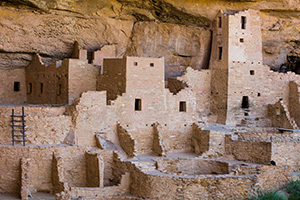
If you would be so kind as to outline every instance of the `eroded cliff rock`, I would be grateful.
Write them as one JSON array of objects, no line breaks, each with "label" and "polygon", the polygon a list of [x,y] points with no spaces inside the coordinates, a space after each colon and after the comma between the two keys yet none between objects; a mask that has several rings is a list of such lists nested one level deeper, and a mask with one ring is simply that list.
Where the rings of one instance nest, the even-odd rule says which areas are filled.
[{"label": "eroded cliff rock", "polygon": [[25,67],[31,59],[33,53],[39,52],[48,63],[54,60],[62,59],[71,55],[74,41],[78,40],[87,50],[95,50],[106,44],[117,44],[117,55],[156,56],[166,56],[166,72],[168,77],[179,75],[189,65],[197,69],[206,68],[209,60],[210,42],[210,24],[219,10],[239,10],[251,8],[261,10],[261,16],[263,36],[263,43],[264,63],[275,69],[288,62],[287,55],[300,49],[300,12],[300,0],[286,0],[282,1],[274,0],[216,0],[212,1],[204,0],[85,0],[2,0],[0,10],[0,68],[9,68]]}]

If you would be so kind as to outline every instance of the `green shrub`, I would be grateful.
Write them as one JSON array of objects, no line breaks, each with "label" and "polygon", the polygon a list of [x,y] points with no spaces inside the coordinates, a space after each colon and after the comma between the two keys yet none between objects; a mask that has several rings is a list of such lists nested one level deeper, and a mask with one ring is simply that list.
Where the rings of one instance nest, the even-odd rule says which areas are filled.
[{"label": "green shrub", "polygon": [[284,193],[277,190],[266,191],[260,190],[262,191],[258,191],[256,196],[254,197],[247,198],[250,200],[288,200],[287,196]]},{"label": "green shrub", "polygon": [[300,181],[298,180],[294,181],[291,181],[288,185],[286,189],[287,193],[289,194],[289,198],[287,199],[292,200],[300,200]]}]

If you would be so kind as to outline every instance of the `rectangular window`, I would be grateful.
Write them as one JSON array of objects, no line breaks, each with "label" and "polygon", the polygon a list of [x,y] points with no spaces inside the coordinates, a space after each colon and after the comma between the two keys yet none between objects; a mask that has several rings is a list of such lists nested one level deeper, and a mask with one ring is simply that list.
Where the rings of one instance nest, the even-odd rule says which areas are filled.
[{"label": "rectangular window", "polygon": [[32,93],[32,83],[28,83],[27,93],[30,94]]},{"label": "rectangular window", "polygon": [[250,70],[250,75],[255,75],[255,71],[254,70]]},{"label": "rectangular window", "polygon": [[136,62],[134,62],[133,65],[136,66],[139,64]]},{"label": "rectangular window", "polygon": [[222,47],[219,47],[219,55],[218,59],[221,60],[222,60],[222,55],[223,51],[222,53]]},{"label": "rectangular window", "polygon": [[20,91],[20,82],[14,82],[14,91],[16,92]]},{"label": "rectangular window", "polygon": [[186,112],[186,102],[184,101],[180,101],[179,107],[179,111],[182,112]]},{"label": "rectangular window", "polygon": [[150,67],[154,67],[154,63],[150,63]]},{"label": "rectangular window", "polygon": [[243,16],[241,18],[241,29],[246,29],[246,18],[247,17]]},{"label": "rectangular window", "polygon": [[40,83],[40,92],[43,93],[43,83]]},{"label": "rectangular window", "polygon": [[135,99],[135,111],[141,111],[142,104],[141,99]]},{"label": "rectangular window", "polygon": [[220,16],[218,19],[218,25],[220,29],[222,26],[222,18]]},{"label": "rectangular window", "polygon": [[240,43],[244,43],[244,38],[240,38]]},{"label": "rectangular window", "polygon": [[60,96],[61,94],[62,85],[60,83],[58,86],[57,95]]}]

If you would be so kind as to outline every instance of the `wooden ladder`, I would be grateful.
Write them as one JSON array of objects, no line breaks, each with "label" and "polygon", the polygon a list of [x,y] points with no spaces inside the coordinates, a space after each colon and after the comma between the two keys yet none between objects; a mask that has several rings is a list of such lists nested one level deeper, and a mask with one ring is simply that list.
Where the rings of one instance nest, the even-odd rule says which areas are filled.
[{"label": "wooden ladder", "polygon": [[26,134],[25,125],[25,120],[24,107],[22,107],[22,114],[20,115],[16,115],[14,111],[14,109],[12,109],[12,116],[11,114],[12,120],[12,144],[14,147],[15,143],[16,142],[22,142],[24,147],[26,142],[26,137],[25,132]]}]

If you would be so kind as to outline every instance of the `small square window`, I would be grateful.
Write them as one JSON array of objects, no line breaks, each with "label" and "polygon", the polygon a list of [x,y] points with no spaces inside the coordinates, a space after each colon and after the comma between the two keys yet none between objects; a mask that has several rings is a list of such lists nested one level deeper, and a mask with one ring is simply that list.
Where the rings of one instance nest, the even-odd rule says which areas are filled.
[{"label": "small square window", "polygon": [[138,63],[136,62],[133,63],[134,66],[138,66]]},{"label": "small square window", "polygon": [[182,112],[186,112],[186,102],[184,101],[180,101],[179,107],[179,111]]},{"label": "small square window", "polygon": [[135,111],[141,111],[142,104],[141,99],[135,99]]},{"label": "small square window", "polygon": [[240,38],[240,43],[244,43],[244,38]]},{"label": "small square window", "polygon": [[260,97],[261,95],[261,93],[258,93],[257,96]]},{"label": "small square window", "polygon": [[20,91],[20,82],[14,82],[14,91],[16,92]]},{"label": "small square window", "polygon": [[254,70],[250,70],[250,75],[255,75],[255,71]]},{"label": "small square window", "polygon": [[154,67],[154,63],[150,63],[150,67]]}]

